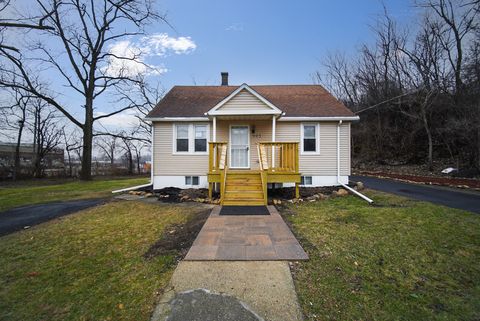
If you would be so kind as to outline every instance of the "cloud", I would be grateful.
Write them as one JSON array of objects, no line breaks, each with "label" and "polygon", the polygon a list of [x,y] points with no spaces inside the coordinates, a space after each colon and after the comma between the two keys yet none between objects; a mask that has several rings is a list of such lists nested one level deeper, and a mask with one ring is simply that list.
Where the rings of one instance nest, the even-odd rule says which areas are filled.
[{"label": "cloud", "polygon": [[173,51],[176,54],[187,54],[195,50],[197,46],[191,39],[190,37],[177,37],[179,38],[169,37],[166,33],[162,33],[142,38],[142,42],[147,45],[145,46],[152,50],[154,55],[165,56],[169,51]]},{"label": "cloud", "polygon": [[[116,128],[121,129],[127,129],[137,127],[140,123],[139,119],[135,115],[134,110],[127,110],[127,111],[108,117],[99,119],[98,122],[99,125],[108,129]],[[108,113],[102,112],[95,112],[94,117],[97,117]]]},{"label": "cloud", "polygon": [[171,37],[165,33],[161,33],[143,37],[137,41],[127,40],[118,41],[109,48],[109,55],[107,65],[101,69],[106,75],[115,77],[117,76],[134,77],[138,75],[161,75],[169,70],[163,65],[156,65],[146,62],[153,57],[164,57],[170,54],[174,54],[178,55],[192,53],[196,48],[196,43],[189,37]]},{"label": "cloud", "polygon": [[243,23],[234,23],[224,29],[227,31],[229,31],[240,32],[244,30],[244,26]]}]

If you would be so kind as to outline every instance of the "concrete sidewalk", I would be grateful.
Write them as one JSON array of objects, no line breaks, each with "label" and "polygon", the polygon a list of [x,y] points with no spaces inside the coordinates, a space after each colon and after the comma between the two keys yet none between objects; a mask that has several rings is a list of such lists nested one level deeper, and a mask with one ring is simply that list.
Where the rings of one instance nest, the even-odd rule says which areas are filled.
[{"label": "concrete sidewalk", "polygon": [[[171,279],[170,286],[164,294],[152,317],[152,321],[175,320],[191,321],[198,320],[208,320],[212,317],[221,318],[226,321],[261,320],[272,321],[303,321],[288,263],[283,261],[242,261],[238,262],[226,261],[181,261]],[[191,291],[197,289],[204,289],[209,291]]]}]

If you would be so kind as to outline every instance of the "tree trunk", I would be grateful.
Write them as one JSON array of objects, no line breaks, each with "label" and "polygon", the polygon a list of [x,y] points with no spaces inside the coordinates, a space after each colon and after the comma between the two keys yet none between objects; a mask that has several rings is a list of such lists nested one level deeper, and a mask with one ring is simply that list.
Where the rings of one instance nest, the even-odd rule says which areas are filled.
[{"label": "tree trunk", "polygon": [[424,108],[422,108],[422,118],[425,130],[427,135],[428,145],[428,170],[431,171],[433,170],[433,141],[431,131],[428,122],[426,112]]},{"label": "tree trunk", "polygon": [[[17,142],[15,150],[14,163],[13,176],[13,180],[17,180],[17,175],[20,171],[20,151],[21,139],[24,125],[24,121],[23,120],[19,122],[19,129],[18,133]],[[25,111],[24,114],[25,116]],[[23,119],[25,118],[24,116]]]},{"label": "tree trunk", "polygon": [[92,130],[92,126],[86,122],[84,127],[83,134],[83,145],[82,152],[81,167],[80,178],[83,180],[91,180],[91,170],[92,150],[93,134]]},{"label": "tree trunk", "polygon": [[87,95],[85,106],[85,121],[83,127],[83,147],[82,154],[81,165],[80,180],[91,180],[92,177],[91,172],[92,166],[93,132],[93,98],[91,98],[93,95],[93,91],[88,90]]},{"label": "tree trunk", "polygon": [[133,174],[133,156],[131,151],[130,149],[127,153],[128,161],[128,174]]}]

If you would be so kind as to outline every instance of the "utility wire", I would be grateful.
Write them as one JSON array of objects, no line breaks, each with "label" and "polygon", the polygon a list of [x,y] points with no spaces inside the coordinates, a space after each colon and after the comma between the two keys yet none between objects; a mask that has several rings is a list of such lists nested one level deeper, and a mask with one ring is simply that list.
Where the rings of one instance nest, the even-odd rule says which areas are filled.
[{"label": "utility wire", "polygon": [[417,92],[421,89],[418,89],[410,92],[408,92],[403,94],[389,99],[376,104],[365,108],[355,112],[355,114],[358,114],[370,109],[377,107],[381,105],[397,99]]}]

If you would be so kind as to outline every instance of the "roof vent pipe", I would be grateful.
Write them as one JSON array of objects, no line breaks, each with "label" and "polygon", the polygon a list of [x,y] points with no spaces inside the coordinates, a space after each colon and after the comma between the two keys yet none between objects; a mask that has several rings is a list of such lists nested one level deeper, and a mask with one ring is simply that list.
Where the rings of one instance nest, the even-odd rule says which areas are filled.
[{"label": "roof vent pipe", "polygon": [[228,86],[228,72],[221,72],[221,85],[224,86]]}]

